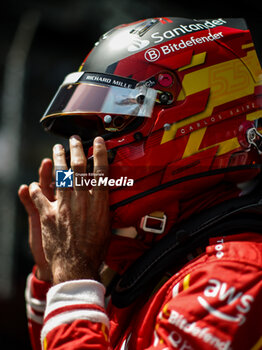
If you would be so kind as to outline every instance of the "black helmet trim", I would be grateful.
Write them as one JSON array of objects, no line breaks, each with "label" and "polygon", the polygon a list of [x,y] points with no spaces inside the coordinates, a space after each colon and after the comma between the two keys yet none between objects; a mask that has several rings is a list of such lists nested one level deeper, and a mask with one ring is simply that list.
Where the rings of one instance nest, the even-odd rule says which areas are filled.
[{"label": "black helmet trim", "polygon": [[84,83],[88,82],[98,84],[108,85],[115,86],[123,88],[135,89],[138,82],[136,80],[132,79],[109,74],[98,73],[86,72],[81,72],[82,75],[80,77],[78,81],[79,82],[84,82]]}]

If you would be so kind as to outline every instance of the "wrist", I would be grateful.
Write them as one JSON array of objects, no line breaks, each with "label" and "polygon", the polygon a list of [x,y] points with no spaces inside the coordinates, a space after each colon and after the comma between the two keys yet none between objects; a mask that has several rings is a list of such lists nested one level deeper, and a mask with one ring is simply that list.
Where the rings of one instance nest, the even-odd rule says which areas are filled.
[{"label": "wrist", "polygon": [[69,262],[68,260],[64,261],[57,260],[52,263],[52,267],[53,285],[61,283],[72,280],[90,279],[100,281],[99,268],[93,268],[87,261],[83,261],[80,259]]},{"label": "wrist", "polygon": [[52,277],[51,268],[50,270],[49,266],[43,267],[39,267],[41,266],[36,265],[35,275],[37,279],[38,279],[45,282],[50,282],[52,281]]}]

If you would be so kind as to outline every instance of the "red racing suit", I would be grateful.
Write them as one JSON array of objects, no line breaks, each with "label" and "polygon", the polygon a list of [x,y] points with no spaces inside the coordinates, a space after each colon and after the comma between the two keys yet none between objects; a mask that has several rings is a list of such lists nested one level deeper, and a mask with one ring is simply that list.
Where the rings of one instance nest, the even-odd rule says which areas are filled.
[{"label": "red racing suit", "polygon": [[40,336],[43,349],[53,350],[90,349],[110,349],[123,350],[127,349],[144,350],[176,349],[185,350],[201,349],[214,350],[262,350],[262,236],[254,233],[247,233],[221,238],[213,238],[203,254],[191,261],[172,277],[144,303],[139,300],[126,308],[118,309],[109,302],[105,309],[104,286],[95,280],[84,280],[70,281],[50,287],[47,283],[40,281],[32,274],[28,278],[26,293],[29,327],[33,350],[41,349]]}]

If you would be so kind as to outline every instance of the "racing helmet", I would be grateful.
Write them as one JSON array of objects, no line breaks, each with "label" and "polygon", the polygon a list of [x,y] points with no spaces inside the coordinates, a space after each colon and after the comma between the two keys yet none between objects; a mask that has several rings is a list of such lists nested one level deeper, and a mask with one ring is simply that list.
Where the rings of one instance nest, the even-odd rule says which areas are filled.
[{"label": "racing helmet", "polygon": [[68,137],[74,134],[80,135],[84,143],[90,169],[92,169],[92,141],[97,134],[105,138],[110,166],[110,179],[115,181],[108,182],[110,193],[110,203],[113,214],[113,227],[118,229],[131,226],[140,231],[161,235],[167,232],[176,220],[180,202],[201,195],[220,183],[235,184],[242,183],[254,178],[260,172],[261,160],[261,115],[262,95],[261,69],[250,33],[243,19],[225,19],[195,20],[183,18],[152,18],[118,26],[102,36],[80,66],[79,71],[68,75],[65,79],[41,120],[46,130]]}]

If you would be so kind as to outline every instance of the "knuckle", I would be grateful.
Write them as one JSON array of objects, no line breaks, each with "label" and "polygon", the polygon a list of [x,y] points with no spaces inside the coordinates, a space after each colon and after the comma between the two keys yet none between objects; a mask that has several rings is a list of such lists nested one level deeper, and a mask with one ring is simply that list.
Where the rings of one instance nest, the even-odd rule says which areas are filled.
[{"label": "knuckle", "polygon": [[65,151],[66,150],[62,149],[58,151],[57,150],[55,155],[56,157],[60,157],[64,156],[65,152]]},{"label": "knuckle", "polygon": [[29,188],[30,190],[30,195],[32,199],[33,199],[37,198],[39,193],[39,189],[38,187],[33,184],[35,183],[31,184]]},{"label": "knuckle", "polygon": [[100,167],[96,167],[94,170],[95,174],[103,176],[105,172],[105,170],[104,169]]},{"label": "knuckle", "polygon": [[107,178],[109,174],[108,167],[109,166],[103,165],[98,165],[94,167],[94,175],[95,173],[97,177],[102,177],[103,179]]},{"label": "knuckle", "polygon": [[59,156],[64,154],[65,152],[64,148],[61,144],[58,144],[54,145],[53,149],[53,153],[55,156]]},{"label": "knuckle", "polygon": [[98,144],[94,149],[94,154],[96,157],[100,157],[104,156],[106,151],[105,152],[105,148],[104,145],[100,144]]},{"label": "knuckle", "polygon": [[80,140],[76,138],[73,138],[71,141],[70,146],[71,144],[71,147],[75,149],[76,148],[81,148],[82,144]]},{"label": "knuckle", "polygon": [[71,166],[74,167],[78,167],[85,166],[86,164],[86,159],[83,157],[79,156],[77,157],[73,157],[71,161]]}]

